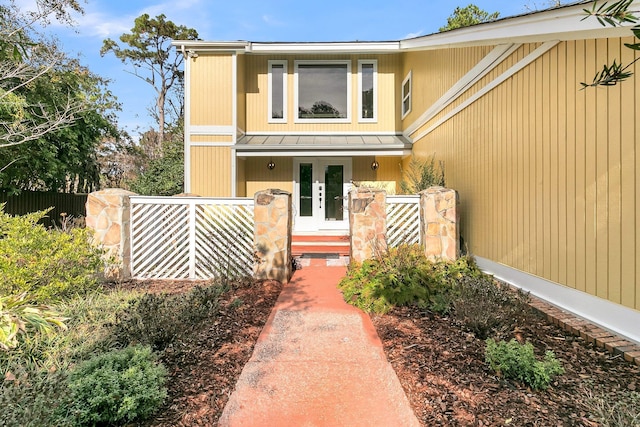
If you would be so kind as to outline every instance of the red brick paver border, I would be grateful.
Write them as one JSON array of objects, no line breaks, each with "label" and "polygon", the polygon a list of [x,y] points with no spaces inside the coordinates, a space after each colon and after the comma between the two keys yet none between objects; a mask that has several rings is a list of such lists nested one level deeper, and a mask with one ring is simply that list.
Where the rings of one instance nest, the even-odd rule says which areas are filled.
[{"label": "red brick paver border", "polygon": [[587,320],[581,318],[567,311],[561,309],[539,298],[531,295],[530,305],[541,313],[546,316],[548,320],[570,334],[582,337],[587,343],[591,343],[615,355],[621,354],[625,360],[640,366],[640,345],[625,339],[610,331],[606,330]]}]

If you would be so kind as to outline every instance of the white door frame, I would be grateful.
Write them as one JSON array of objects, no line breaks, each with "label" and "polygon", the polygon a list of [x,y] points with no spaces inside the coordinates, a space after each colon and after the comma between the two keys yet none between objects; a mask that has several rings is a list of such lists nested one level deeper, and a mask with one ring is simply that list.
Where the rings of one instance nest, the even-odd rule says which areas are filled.
[{"label": "white door frame", "polygon": [[[293,177],[294,185],[293,204],[295,213],[294,218],[294,231],[314,232],[321,231],[347,231],[349,227],[347,204],[348,205],[347,195],[351,187],[352,169],[352,157],[295,157],[293,160]],[[342,221],[328,221],[325,217],[325,202],[324,198],[326,185],[324,174],[325,167],[329,165],[343,165],[343,192],[344,196],[342,205],[344,215]],[[299,203],[300,187],[300,164],[311,164],[313,169],[312,184],[312,216],[302,217],[300,215]]]}]

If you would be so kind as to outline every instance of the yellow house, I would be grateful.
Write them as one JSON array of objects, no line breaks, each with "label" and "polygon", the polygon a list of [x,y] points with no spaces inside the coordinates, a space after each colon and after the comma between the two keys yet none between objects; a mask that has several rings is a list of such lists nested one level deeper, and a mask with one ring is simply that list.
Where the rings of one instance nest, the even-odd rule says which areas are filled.
[{"label": "yellow house", "polygon": [[279,188],[293,192],[297,231],[348,229],[342,206],[352,181],[377,181],[393,192],[402,176],[400,166],[412,154],[421,157],[432,156],[444,162],[447,186],[459,191],[462,215],[461,232],[467,247],[486,271],[640,342],[640,200],[640,147],[640,84],[638,63],[633,78],[614,87],[581,90],[580,82],[589,82],[606,62],[631,63],[639,54],[623,46],[633,40],[629,28],[601,27],[595,19],[583,20],[585,3],[499,20],[491,23],[410,39],[384,42],[272,43],[251,42],[177,41],[173,44],[185,55],[185,191],[205,196],[228,197],[252,196],[258,189]]}]

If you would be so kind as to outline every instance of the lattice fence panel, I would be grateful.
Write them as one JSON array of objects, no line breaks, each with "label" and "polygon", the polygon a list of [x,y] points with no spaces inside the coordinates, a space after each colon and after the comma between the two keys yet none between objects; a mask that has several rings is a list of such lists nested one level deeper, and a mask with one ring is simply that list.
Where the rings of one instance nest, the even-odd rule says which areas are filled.
[{"label": "lattice fence panel", "polygon": [[387,243],[389,247],[396,247],[401,244],[420,244],[420,219],[419,196],[387,196],[386,202],[387,210]]},{"label": "lattice fence panel", "polygon": [[154,198],[137,196],[131,198],[131,224],[132,236],[131,253],[132,275],[136,278],[193,279],[205,279],[215,277],[245,275],[251,273],[253,266],[253,199]]},{"label": "lattice fence panel", "polygon": [[144,203],[138,204],[132,203],[131,210],[131,263],[133,276],[137,278],[156,278],[179,279],[189,278],[189,205],[173,205],[150,203]]},{"label": "lattice fence panel", "polygon": [[202,205],[197,207],[196,214],[196,243],[195,247],[196,265],[196,275],[200,278],[225,276],[230,277],[251,274],[254,260],[253,235],[254,231],[253,210],[253,205]]}]

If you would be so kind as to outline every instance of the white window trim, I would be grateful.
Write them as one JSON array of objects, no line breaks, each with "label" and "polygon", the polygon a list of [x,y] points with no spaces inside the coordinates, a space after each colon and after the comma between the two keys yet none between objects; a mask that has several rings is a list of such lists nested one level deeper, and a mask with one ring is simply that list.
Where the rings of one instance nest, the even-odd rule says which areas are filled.
[{"label": "white window trim", "polygon": [[[287,123],[287,119],[288,115],[287,108],[288,99],[287,92],[287,70],[288,60],[269,60],[268,63],[268,123]],[[272,65],[283,65],[283,118],[273,118],[272,113],[272,95],[273,97],[272,88]]]},{"label": "white window trim", "polygon": [[[351,71],[351,60],[300,60],[294,62],[294,123],[351,123],[351,111],[352,101],[351,82],[352,78]],[[313,65],[339,64],[347,65],[347,118],[327,119],[301,119],[298,115],[299,108],[298,93],[298,65]]]},{"label": "white window trim", "polygon": [[[412,72],[411,69],[403,81],[401,87],[401,96],[402,120],[411,112],[412,106]],[[404,94],[404,88],[407,83],[410,87],[406,96]],[[409,106],[407,110],[404,110],[405,106],[405,101],[408,101]]]},{"label": "white window trim", "polygon": [[[377,60],[358,60],[358,92],[357,96],[358,98],[358,122],[363,123],[376,123],[377,121],[378,104],[377,100],[378,96],[378,85]],[[362,91],[363,87],[362,82],[362,69],[363,65],[373,65],[373,118],[366,118],[362,117]]]}]

